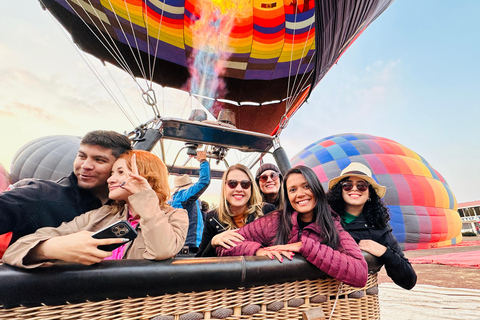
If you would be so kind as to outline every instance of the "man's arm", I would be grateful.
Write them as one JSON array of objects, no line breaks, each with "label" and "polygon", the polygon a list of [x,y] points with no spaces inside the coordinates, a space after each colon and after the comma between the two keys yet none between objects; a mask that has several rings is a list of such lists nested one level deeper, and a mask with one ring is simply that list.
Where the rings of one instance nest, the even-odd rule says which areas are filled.
[{"label": "man's arm", "polygon": [[35,214],[39,207],[38,203],[41,199],[42,191],[41,184],[37,183],[33,183],[31,184],[0,193],[0,235],[11,231],[15,233],[25,228],[28,223]]}]

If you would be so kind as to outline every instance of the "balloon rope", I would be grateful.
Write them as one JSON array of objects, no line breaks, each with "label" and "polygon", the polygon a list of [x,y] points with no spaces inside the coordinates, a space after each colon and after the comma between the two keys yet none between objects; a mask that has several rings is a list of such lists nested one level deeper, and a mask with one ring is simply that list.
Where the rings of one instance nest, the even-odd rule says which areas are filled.
[{"label": "balloon rope", "polygon": [[[112,36],[107,32],[106,33],[109,37],[110,43],[103,33],[100,28],[92,18],[89,12],[85,8],[85,3],[81,4],[78,0],[71,0],[66,2],[72,10],[85,25],[92,33],[121,67],[133,78],[135,78],[126,61],[122,55],[121,55],[120,51],[113,40]],[[102,36],[103,40],[93,31],[91,27],[82,17],[77,11],[70,3],[75,1],[78,6],[82,8],[84,13],[89,19],[93,26],[95,26],[100,35]],[[100,22],[104,30],[108,30],[103,23],[102,18],[93,7],[89,1],[92,11],[96,13],[96,17]]]},{"label": "balloon rope", "polygon": [[[293,33],[291,54],[290,63],[290,67],[287,88],[286,108],[285,115],[286,115],[296,100],[301,94],[308,86],[310,77],[313,75],[314,71],[313,69],[309,72],[306,71],[310,66],[313,60],[314,56],[312,53],[304,71],[300,78],[299,75],[302,65],[303,58],[298,59],[298,64],[294,79],[292,85],[291,81],[293,64],[294,40],[296,33],[296,27],[298,11],[298,7],[295,7],[295,20],[293,24]],[[306,39],[308,40],[313,27],[315,20],[311,21]],[[303,57],[307,51],[307,47],[308,41],[304,41],[303,49],[301,57]],[[312,45],[308,46],[308,51],[311,46]],[[310,20],[315,18],[313,16]]]},{"label": "balloon rope", "polygon": [[[154,56],[154,59],[152,64],[150,81],[153,82],[153,77],[155,69],[156,59],[159,47],[160,41],[161,32],[163,21],[164,14],[165,10],[165,0],[164,0],[160,3],[162,4],[161,8],[160,8],[162,12],[158,27],[158,31],[156,41]],[[149,38],[149,34],[147,31],[147,38]],[[145,2],[145,7],[147,7],[147,5]],[[148,15],[147,18],[148,20]]]},{"label": "balloon rope", "polygon": [[[150,94],[152,90],[152,82],[146,84],[147,89],[143,88],[135,77],[133,73],[125,59],[121,54],[110,33],[106,32],[109,37],[109,42],[105,37],[96,23],[95,23],[91,17],[90,20],[105,40],[105,43],[95,35],[111,55],[117,62],[131,77],[141,91],[143,96],[148,98],[144,99],[152,108],[157,117],[159,114],[156,102],[155,97]],[[137,46],[137,55],[134,52],[127,36],[122,26],[110,0],[109,1],[110,11],[114,13],[114,16],[131,52],[134,59],[145,80],[146,78],[145,68],[142,59],[138,46],[137,37],[132,23],[130,22],[133,37]],[[85,21],[75,10],[71,5],[70,6],[81,20],[86,24],[89,29],[93,32],[89,25]],[[104,30],[108,30],[105,26],[99,14],[95,13]],[[130,11],[126,3],[125,8],[129,18],[130,18]],[[82,5],[81,6],[88,17],[90,16]],[[88,0],[91,6],[93,7],[90,0]],[[106,44],[109,44],[110,51]],[[114,49],[111,44],[116,47]],[[137,59],[137,56],[140,60]]]},{"label": "balloon rope", "polygon": [[293,31],[291,45],[290,61],[289,66],[289,71],[287,85],[287,95],[285,115],[287,113],[290,107],[288,98],[290,95],[290,80],[292,72],[293,58],[294,46],[296,31],[296,26],[295,26],[297,19],[297,14],[298,6],[295,6],[295,15]]},{"label": "balloon rope", "polygon": [[[291,95],[287,97],[290,103],[286,105],[289,105],[287,111],[289,110],[296,100],[298,96],[300,96],[303,91],[307,88],[310,82],[310,78],[313,74],[314,73],[314,69],[307,73],[307,72],[303,72],[301,78],[298,77],[300,70],[301,62],[300,60],[296,75],[295,76],[294,85],[291,87],[295,87],[295,83],[296,83],[298,79],[298,86],[294,90]],[[308,70],[308,69],[312,62],[315,55],[312,54],[305,68],[305,71]],[[304,48],[302,53],[302,57],[305,52],[307,46],[305,41],[304,46]],[[311,30],[311,26],[309,32],[309,34]]]},{"label": "balloon rope", "polygon": [[[131,20],[130,11],[128,6],[127,1],[124,1],[125,5],[125,9],[127,13],[128,19],[129,24],[131,29],[133,38],[136,46],[137,56],[138,54],[138,59],[133,50],[133,46],[131,45],[129,40],[124,31],[119,22],[119,24],[126,41],[128,44],[133,57],[134,57],[135,61],[141,72],[144,79],[148,78],[147,77],[145,69],[142,58],[137,40],[137,38],[133,24]],[[117,17],[117,15],[115,12],[115,16]],[[147,37],[148,39],[148,35],[147,33]]]},{"label": "balloon rope", "polygon": [[[134,122],[130,116],[120,102],[113,93],[113,91],[109,88],[97,69],[95,67],[88,58],[85,52],[81,51],[78,46],[75,45],[71,40],[70,36],[67,32],[53,16],[54,15],[50,15],[51,18],[57,25],[62,31],[64,35],[69,41],[71,43],[75,50],[86,64],[109,95],[125,116],[132,126],[135,126],[139,121],[132,109],[132,108],[125,97],[124,98],[126,102],[129,106],[132,111],[133,115],[137,118],[137,122]],[[123,96],[123,93],[116,82],[117,87]],[[114,81],[114,80],[107,67],[107,70]]]}]

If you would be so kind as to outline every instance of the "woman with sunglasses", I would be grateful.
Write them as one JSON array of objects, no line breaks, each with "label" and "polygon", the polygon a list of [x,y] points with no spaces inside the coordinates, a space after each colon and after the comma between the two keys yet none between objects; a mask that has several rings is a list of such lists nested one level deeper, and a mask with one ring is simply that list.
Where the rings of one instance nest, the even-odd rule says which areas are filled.
[{"label": "woman with sunglasses", "polygon": [[417,277],[413,268],[403,253],[393,233],[389,222],[390,218],[388,210],[381,198],[385,195],[386,187],[379,185],[372,177],[370,169],[361,163],[353,162],[343,170],[339,176],[329,180],[329,190],[327,198],[332,209],[340,214],[343,226],[353,237],[361,249],[377,257],[384,265],[388,275],[397,285],[409,290],[415,286]]},{"label": "woman with sunglasses", "polygon": [[308,261],[327,274],[349,285],[362,288],[367,283],[368,269],[367,264],[358,246],[352,238],[341,226],[339,217],[328,206],[324,190],[318,178],[311,168],[303,166],[297,166],[287,171],[283,185],[286,201],[283,211],[276,211],[241,228],[238,232],[245,239],[229,249],[221,247],[216,249],[219,256],[237,256],[241,255],[254,256],[266,256],[272,259],[276,258],[283,263],[283,256],[293,260],[294,253],[299,253]]},{"label": "woman with sunglasses", "polygon": [[269,212],[275,210],[274,206],[270,204],[262,204],[262,199],[258,188],[254,181],[253,177],[249,169],[245,166],[241,164],[236,164],[228,168],[223,174],[220,203],[218,208],[207,213],[201,242],[196,257],[207,257],[216,256],[215,247],[220,246],[227,248],[235,245],[234,241],[242,241],[243,237],[237,233],[237,229],[251,222]]},{"label": "woman with sunglasses", "polygon": [[268,163],[261,165],[257,171],[255,180],[259,188],[264,202],[274,204],[277,210],[283,209],[284,203],[284,198],[282,184],[282,176],[280,171],[278,167],[273,164]]}]

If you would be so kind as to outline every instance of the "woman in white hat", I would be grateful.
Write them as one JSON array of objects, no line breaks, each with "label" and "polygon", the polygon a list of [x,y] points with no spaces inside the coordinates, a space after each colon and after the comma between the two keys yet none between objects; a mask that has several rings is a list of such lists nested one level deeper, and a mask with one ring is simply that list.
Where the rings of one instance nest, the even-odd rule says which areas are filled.
[{"label": "woman in white hat", "polygon": [[385,195],[386,187],[378,184],[373,178],[370,169],[361,163],[353,162],[343,170],[339,176],[329,180],[329,191],[326,196],[332,209],[340,215],[343,227],[348,231],[358,244],[361,250],[368,252],[377,257],[385,266],[388,276],[398,285],[408,290],[415,286],[417,277],[413,268],[403,253],[393,233],[389,222],[390,218],[388,210],[381,198]]}]

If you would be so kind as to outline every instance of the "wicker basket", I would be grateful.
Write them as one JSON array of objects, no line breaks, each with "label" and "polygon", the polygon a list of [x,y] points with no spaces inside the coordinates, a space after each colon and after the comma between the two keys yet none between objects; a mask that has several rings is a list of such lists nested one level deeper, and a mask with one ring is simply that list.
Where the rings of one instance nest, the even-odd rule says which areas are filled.
[{"label": "wicker basket", "polygon": [[180,258],[162,261],[128,260],[104,261],[91,267],[74,264],[60,264],[52,267],[27,270],[0,264],[0,319],[27,319],[31,320],[72,319],[147,319],[161,320],[240,319],[302,319],[304,311],[309,315],[322,310],[328,320],[333,308],[332,319],[379,319],[377,273],[381,265],[372,255],[364,255],[369,266],[368,282],[364,288],[356,288],[339,283],[299,256],[281,263],[262,257]]},{"label": "wicker basket", "polygon": [[212,290],[200,292],[181,293],[131,299],[106,300],[94,302],[88,302],[55,306],[19,307],[8,309],[0,309],[0,319],[26,319],[33,320],[68,319],[145,319],[164,320],[229,319],[302,319],[302,313],[312,308],[321,307],[327,318],[335,304],[332,319],[379,319],[379,309],[377,283],[377,273],[370,275],[367,285],[360,290],[340,283],[333,279],[304,280],[272,285],[259,286],[246,289],[238,289]]}]

